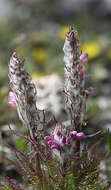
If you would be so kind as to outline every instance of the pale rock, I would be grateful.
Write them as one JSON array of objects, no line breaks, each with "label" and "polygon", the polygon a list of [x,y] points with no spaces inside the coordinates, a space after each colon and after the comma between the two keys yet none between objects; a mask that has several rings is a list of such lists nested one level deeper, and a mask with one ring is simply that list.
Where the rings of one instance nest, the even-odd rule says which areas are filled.
[{"label": "pale rock", "polygon": [[[61,79],[58,75],[54,74],[40,78],[35,78],[33,81],[36,87],[37,93],[37,105],[38,109],[44,109],[48,110],[58,118],[61,118],[59,119],[64,120],[66,117],[66,115],[64,103],[64,99],[63,95],[64,95],[62,91],[63,91],[63,83]],[[64,116],[65,113],[65,118]]]}]

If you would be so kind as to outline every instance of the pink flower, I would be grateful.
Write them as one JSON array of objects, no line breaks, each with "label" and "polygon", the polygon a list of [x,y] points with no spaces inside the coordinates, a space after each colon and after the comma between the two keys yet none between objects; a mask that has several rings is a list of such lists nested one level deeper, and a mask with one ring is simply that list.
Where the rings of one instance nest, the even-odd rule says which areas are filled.
[{"label": "pink flower", "polygon": [[86,52],[82,53],[80,56],[80,60],[81,60],[88,57],[88,53]]},{"label": "pink flower", "polygon": [[88,58],[88,53],[86,51],[84,54],[83,52],[80,56],[80,62],[84,64],[85,63],[87,63],[87,59],[85,58]]},{"label": "pink flower", "polygon": [[13,92],[9,92],[9,104],[16,106],[17,105],[14,93]]},{"label": "pink flower", "polygon": [[72,146],[69,139],[70,138],[66,138],[66,143],[70,148]]},{"label": "pink flower", "polygon": [[50,140],[47,142],[50,147],[53,143],[53,140]]},{"label": "pink flower", "polygon": [[60,151],[61,149],[60,145],[56,143],[52,144],[51,149],[53,149],[51,150],[56,149]]},{"label": "pink flower", "polygon": [[79,63],[77,66],[77,70],[78,70],[81,77],[83,76],[83,72],[82,67]]},{"label": "pink flower", "polygon": [[79,72],[84,72],[82,70],[82,66],[79,64],[78,63],[77,68]]},{"label": "pink flower", "polygon": [[62,136],[62,142],[65,143],[66,143],[66,137],[64,136]]},{"label": "pink flower", "polygon": [[76,134],[75,139],[76,140],[82,140],[85,136],[83,132],[80,132]]},{"label": "pink flower", "polygon": [[56,135],[60,136],[61,134],[60,130],[57,130],[56,133]]},{"label": "pink flower", "polygon": [[48,144],[55,145],[60,145],[54,140],[50,141],[52,140],[48,141]]},{"label": "pink flower", "polygon": [[44,139],[45,140],[48,142],[49,141],[53,141],[54,139],[50,136],[45,136]]},{"label": "pink flower", "polygon": [[77,133],[77,131],[73,131],[69,133],[72,135],[70,136],[75,137]]},{"label": "pink flower", "polygon": [[50,134],[52,136],[54,136],[54,131],[51,131]]},{"label": "pink flower", "polygon": [[93,91],[93,87],[91,87],[87,88],[88,91],[91,92]]}]

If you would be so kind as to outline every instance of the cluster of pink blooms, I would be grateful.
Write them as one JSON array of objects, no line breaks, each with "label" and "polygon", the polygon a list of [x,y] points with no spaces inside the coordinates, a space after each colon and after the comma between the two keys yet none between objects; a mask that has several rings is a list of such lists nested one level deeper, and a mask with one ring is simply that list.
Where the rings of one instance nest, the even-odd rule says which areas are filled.
[{"label": "cluster of pink blooms", "polygon": [[44,138],[52,150],[55,149],[59,150],[60,151],[61,150],[61,146],[52,138],[54,137],[48,136],[44,137]]},{"label": "cluster of pink blooms", "polygon": [[51,135],[53,136],[45,136],[44,140],[45,138],[45,140],[48,144],[52,150],[55,149],[60,150],[58,151],[62,151],[62,147],[65,145],[67,145],[69,149],[71,147],[73,142],[75,141],[79,141],[84,139],[85,137],[84,133],[82,132],[73,131],[71,132],[70,133],[69,137],[67,137],[60,132],[60,130],[57,130],[55,134],[55,132],[51,132]]}]

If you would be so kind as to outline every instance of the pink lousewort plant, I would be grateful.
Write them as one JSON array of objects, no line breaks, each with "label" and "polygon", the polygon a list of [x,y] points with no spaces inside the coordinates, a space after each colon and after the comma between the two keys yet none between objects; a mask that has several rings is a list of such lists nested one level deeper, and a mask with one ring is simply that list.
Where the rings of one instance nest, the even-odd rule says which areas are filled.
[{"label": "pink lousewort plant", "polygon": [[[9,103],[16,105],[19,117],[23,124],[28,127],[28,136],[19,136],[26,139],[30,146],[30,150],[27,155],[20,151],[15,148],[14,151],[18,160],[19,166],[24,172],[24,174],[33,185],[35,189],[46,190],[52,189],[53,190],[78,190],[95,189],[96,183],[98,180],[98,165],[97,159],[95,155],[91,157],[87,150],[87,147],[83,145],[86,139],[93,137],[101,133],[100,131],[94,134],[88,135],[84,134],[83,129],[86,124],[86,103],[87,99],[91,94],[93,90],[93,87],[85,88],[85,76],[84,67],[88,57],[88,52],[80,53],[79,50],[80,43],[77,37],[77,32],[71,27],[67,33],[66,38],[63,49],[64,53],[64,60],[65,64],[64,69],[64,86],[63,90],[66,107],[69,118],[69,122],[68,126],[65,124],[56,120],[54,116],[48,120],[45,113],[45,110],[39,110],[36,105],[37,97],[36,90],[34,85],[29,74],[24,70],[24,60],[22,61],[18,58],[17,54],[14,52],[10,60],[9,67],[9,73],[10,85],[12,92],[8,95],[10,96]],[[90,175],[90,185],[88,181]],[[90,173],[93,177],[91,179]],[[21,156],[23,159],[22,161]]]},{"label": "pink lousewort plant", "polygon": [[[68,129],[60,122],[56,122],[54,131],[50,132],[54,135],[44,137],[44,138],[53,152],[54,149],[57,149],[56,153],[61,155],[59,157],[63,164],[65,158],[69,158],[73,154],[73,150],[74,146],[78,146],[77,152],[80,148],[80,141],[86,138],[85,134],[81,131],[83,126],[85,125],[86,104],[87,96],[92,93],[92,88],[85,88],[85,74],[83,70],[84,64],[88,57],[88,53],[84,53],[80,54],[78,49],[80,44],[77,38],[77,32],[71,28],[67,33],[65,43],[63,48],[64,54],[65,52],[64,59],[65,63],[64,72],[64,91],[65,101],[70,120],[70,125]],[[47,122],[45,119],[45,114],[44,110],[39,110],[36,106],[36,102],[37,100],[35,87],[33,83],[31,82],[31,78],[28,73],[24,69],[24,59],[22,62],[17,55],[15,51],[10,60],[9,69],[10,87],[11,85],[12,92],[9,93],[10,98],[9,102],[16,105],[19,117],[24,124],[28,126],[32,140],[36,138],[35,137],[38,133],[40,125],[44,132],[48,130],[44,127]]]},{"label": "pink lousewort plant", "polygon": [[64,56],[65,66],[64,70],[65,78],[64,88],[65,100],[71,122],[71,127],[76,130],[79,131],[84,124],[85,122],[86,104],[85,81],[85,74],[82,67],[85,65],[81,65],[81,60],[82,60],[87,57],[86,56],[86,54],[88,58],[88,53],[85,53],[81,55],[78,50],[80,44],[78,39],[76,37],[77,33],[72,29],[66,34],[66,38],[63,50],[65,54]]},{"label": "pink lousewort plant", "polygon": [[43,112],[37,109],[36,104],[36,89],[34,85],[31,81],[31,77],[30,76],[24,69],[24,60],[22,61],[19,59],[16,53],[17,52],[14,52],[10,60],[9,67],[9,72],[10,84],[12,91],[8,96],[12,98],[8,101],[14,103],[16,102],[16,105],[18,113],[20,119],[25,125],[32,126],[36,128],[41,125],[41,123],[43,119]]}]

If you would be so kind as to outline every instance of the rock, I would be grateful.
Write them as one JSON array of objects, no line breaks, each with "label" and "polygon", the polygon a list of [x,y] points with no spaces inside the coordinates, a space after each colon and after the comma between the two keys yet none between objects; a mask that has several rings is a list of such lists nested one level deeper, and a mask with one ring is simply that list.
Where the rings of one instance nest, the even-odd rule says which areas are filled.
[{"label": "rock", "polygon": [[99,97],[98,100],[99,107],[103,110],[110,109],[111,109],[111,98],[105,97]]},{"label": "rock", "polygon": [[46,76],[42,78],[38,78],[34,79],[34,83],[36,87],[37,91],[37,107],[40,109],[46,109],[51,113],[58,119],[63,120],[61,121],[66,120],[67,116],[65,109],[63,92],[63,83],[61,79],[58,75],[54,74],[51,75],[47,76]]}]

